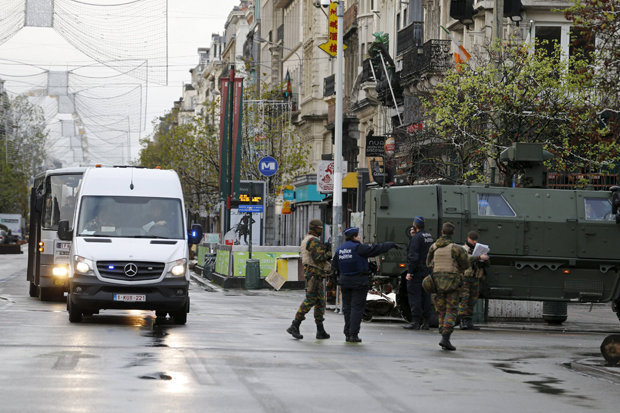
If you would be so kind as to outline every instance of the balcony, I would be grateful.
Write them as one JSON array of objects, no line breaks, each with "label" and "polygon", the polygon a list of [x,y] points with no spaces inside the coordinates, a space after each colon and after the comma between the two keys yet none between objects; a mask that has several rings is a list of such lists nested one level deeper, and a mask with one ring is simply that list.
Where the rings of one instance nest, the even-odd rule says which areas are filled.
[{"label": "balcony", "polygon": [[453,66],[454,62],[451,51],[451,40],[444,40],[432,39],[423,44],[421,47],[414,47],[404,52],[402,60],[402,69],[400,73],[401,84],[404,86],[421,77],[424,75],[440,73],[444,72]]},{"label": "balcony", "polygon": [[424,22],[413,22],[401,30],[397,34],[397,45],[396,55],[399,56],[404,54],[405,52],[413,49],[423,45]]},{"label": "balcony", "polygon": [[324,78],[324,92],[323,97],[328,97],[332,96],[336,94],[335,85],[335,74],[333,74],[329,76]]},{"label": "balcony", "polygon": [[345,12],[343,18],[343,34],[348,33],[353,28],[357,27],[358,4],[354,2]]}]

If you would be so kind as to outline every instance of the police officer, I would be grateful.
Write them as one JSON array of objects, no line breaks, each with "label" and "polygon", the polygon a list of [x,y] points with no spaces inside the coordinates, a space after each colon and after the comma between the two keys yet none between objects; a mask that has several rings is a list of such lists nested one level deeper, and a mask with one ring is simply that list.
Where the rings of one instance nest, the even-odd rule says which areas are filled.
[{"label": "police officer", "polygon": [[393,248],[398,248],[395,242],[388,242],[377,244],[362,244],[359,235],[359,228],[354,227],[344,230],[345,241],[337,250],[332,261],[332,269],[339,272],[339,282],[342,291],[343,311],[345,319],[344,332],[346,342],[359,343],[363,340],[358,337],[363,312],[365,307],[366,298],[369,287],[369,267],[368,258],[377,256]]},{"label": "police officer", "polygon": [[309,232],[302,241],[300,248],[302,261],[306,280],[306,295],[298,310],[292,323],[287,332],[297,339],[302,339],[303,337],[299,330],[301,322],[305,319],[305,315],[314,306],[314,317],[317,328],[316,339],[329,339],[330,335],[325,330],[323,326],[326,303],[323,285],[323,279],[329,275],[331,271],[330,267],[331,253],[325,244],[321,242],[320,237],[322,233],[323,223],[318,219],[312,219],[309,224]]},{"label": "police officer", "polygon": [[429,248],[434,241],[430,233],[424,230],[425,223],[424,218],[420,216],[415,216],[413,224],[414,235],[410,240],[407,254],[408,268],[406,276],[408,299],[412,317],[411,323],[404,326],[403,328],[413,330],[428,330],[431,313],[431,303],[430,294],[425,291],[422,287],[422,281],[429,271],[426,265],[426,259]]},{"label": "police officer", "polygon": [[443,349],[453,351],[457,349],[450,343],[450,337],[453,331],[458,309],[458,300],[461,281],[461,273],[468,269],[470,265],[466,251],[459,245],[452,242],[451,238],[454,234],[455,226],[447,221],[442,227],[442,235],[429,249],[426,263],[428,268],[432,268],[432,277],[437,290],[434,299],[435,306],[439,317],[439,332],[443,336],[439,344]]},{"label": "police officer", "polygon": [[470,260],[471,267],[464,272],[463,283],[459,293],[459,300],[458,315],[461,321],[460,328],[464,330],[479,330],[479,327],[475,326],[472,319],[474,307],[479,295],[480,287],[480,280],[484,274],[484,268],[489,264],[489,257],[486,253],[479,256],[472,256],[473,251],[477,243],[479,235],[476,231],[470,231],[467,236],[467,242],[463,246],[467,253]]}]

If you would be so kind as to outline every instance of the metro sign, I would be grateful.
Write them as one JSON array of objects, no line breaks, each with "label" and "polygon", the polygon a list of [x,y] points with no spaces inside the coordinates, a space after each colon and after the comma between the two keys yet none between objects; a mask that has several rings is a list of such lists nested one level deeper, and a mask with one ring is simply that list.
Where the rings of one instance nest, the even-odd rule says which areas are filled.
[{"label": "metro sign", "polygon": [[258,166],[259,172],[265,176],[269,177],[275,175],[278,169],[278,163],[274,158],[269,156],[265,156],[259,160],[259,164]]}]

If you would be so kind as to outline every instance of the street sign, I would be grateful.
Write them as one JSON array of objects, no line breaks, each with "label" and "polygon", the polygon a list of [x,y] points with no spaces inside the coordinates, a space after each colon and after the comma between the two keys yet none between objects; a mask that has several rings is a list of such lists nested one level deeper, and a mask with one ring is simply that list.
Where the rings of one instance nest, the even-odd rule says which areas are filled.
[{"label": "street sign", "polygon": [[259,160],[259,164],[258,166],[259,172],[265,176],[269,177],[275,175],[278,169],[278,162],[273,157],[269,156],[265,156]]},{"label": "street sign", "polygon": [[[318,47],[332,57],[337,56],[337,47],[338,25],[338,19],[337,12],[338,2],[331,2],[329,7],[328,26],[328,41],[318,46]],[[343,51],[348,47],[343,44]]]},{"label": "street sign", "polygon": [[240,205],[238,206],[238,210],[239,212],[250,213],[260,213],[264,212],[264,208],[263,205]]}]

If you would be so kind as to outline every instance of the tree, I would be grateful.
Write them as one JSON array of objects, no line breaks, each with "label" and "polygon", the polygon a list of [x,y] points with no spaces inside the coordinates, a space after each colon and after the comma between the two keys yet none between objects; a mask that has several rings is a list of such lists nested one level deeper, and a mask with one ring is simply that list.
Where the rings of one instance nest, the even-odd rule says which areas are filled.
[{"label": "tree", "polygon": [[28,183],[30,178],[37,173],[43,164],[45,157],[45,144],[47,133],[42,109],[29,103],[28,99],[22,95],[12,98],[3,93],[0,97],[1,104],[0,123],[2,142],[0,149],[0,212],[11,213],[19,213],[25,217],[28,210]]},{"label": "tree", "polygon": [[455,180],[485,181],[488,177],[489,167],[496,164],[501,172],[505,172],[505,167],[500,161],[499,154],[514,142],[539,142],[556,156],[548,165],[556,171],[602,172],[611,169],[620,158],[620,144],[608,125],[598,121],[607,102],[601,98],[605,86],[593,72],[593,66],[581,54],[562,59],[558,47],[549,55],[544,47],[536,47],[535,51],[522,43],[514,40],[505,44],[490,46],[459,72],[452,69],[424,102],[426,113],[425,124],[429,127],[430,139],[444,149],[442,156],[435,158],[435,164],[444,170],[453,168]]}]

